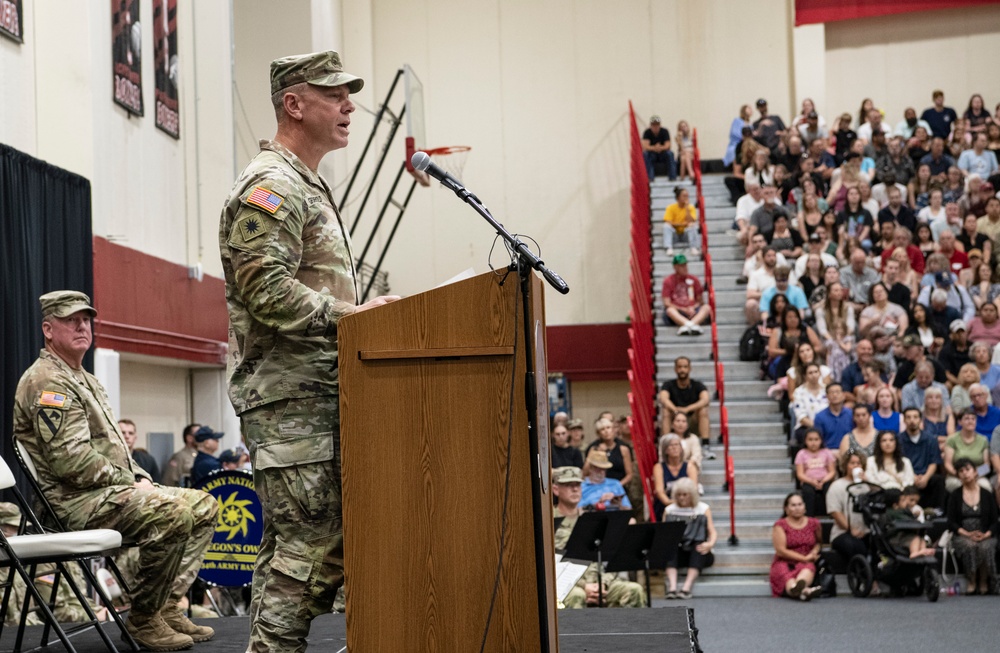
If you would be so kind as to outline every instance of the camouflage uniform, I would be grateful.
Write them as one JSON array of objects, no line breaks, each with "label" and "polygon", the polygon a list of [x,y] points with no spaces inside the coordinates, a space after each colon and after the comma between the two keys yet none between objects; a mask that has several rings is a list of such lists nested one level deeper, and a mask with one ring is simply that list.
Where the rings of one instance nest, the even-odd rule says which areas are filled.
[{"label": "camouflage uniform", "polygon": [[[620,579],[618,575],[606,572],[602,574],[604,584],[607,589],[604,595],[604,605],[608,607],[645,607],[646,602],[645,590],[640,584]],[[573,589],[569,593],[563,602],[565,608],[587,608],[585,584],[597,583],[598,575],[597,563],[592,563]],[[577,516],[568,516],[563,518],[554,535],[555,550],[564,550],[578,518]]]},{"label": "camouflage uniform", "polygon": [[[343,578],[340,467],[340,432],[336,334],[338,319],[355,311],[358,295],[354,259],[348,234],[326,181],[279,142],[261,141],[261,152],[246,166],[226,202],[220,222],[220,241],[230,325],[229,395],[240,420],[252,462],[255,487],[264,511],[264,532],[254,571],[250,612],[251,632],[249,651],[303,651],[313,617],[330,611]],[[347,84],[353,93],[360,89],[362,81],[342,73],[336,52],[281,59],[271,63],[272,94],[301,81],[331,86]],[[317,77],[319,69],[331,74]]]},{"label": "camouflage uniform", "polygon": [[132,609],[138,614],[157,614],[169,597],[177,601],[184,596],[194,579],[214,531],[218,506],[209,493],[157,486],[152,490],[138,490],[133,483],[150,476],[132,461],[105,392],[98,380],[84,370],[75,370],[48,350],[42,350],[38,359],[23,375],[15,392],[14,437],[22,443],[37,467],[39,485],[66,527],[73,530],[103,528],[118,530],[126,540],[135,540],[140,545],[140,566]]},{"label": "camouflage uniform", "polygon": [[174,453],[166,465],[162,475],[161,484],[167,486],[181,487],[184,479],[190,476],[192,466],[197,453],[197,449],[186,447]]}]

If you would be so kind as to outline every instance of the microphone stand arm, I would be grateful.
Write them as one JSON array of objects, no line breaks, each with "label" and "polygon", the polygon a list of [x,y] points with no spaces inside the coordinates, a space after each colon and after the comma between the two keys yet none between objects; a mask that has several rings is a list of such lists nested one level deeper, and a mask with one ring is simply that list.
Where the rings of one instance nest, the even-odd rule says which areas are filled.
[{"label": "microphone stand arm", "polygon": [[463,201],[471,207],[493,227],[496,232],[508,245],[512,252],[517,256],[522,267],[526,267],[538,271],[549,284],[557,291],[562,294],[568,294],[569,288],[565,281],[555,272],[546,267],[543,261],[530,250],[524,242],[514,236],[500,223],[494,218],[490,212],[476,196],[460,184],[447,177],[440,181],[446,188],[452,191]]}]

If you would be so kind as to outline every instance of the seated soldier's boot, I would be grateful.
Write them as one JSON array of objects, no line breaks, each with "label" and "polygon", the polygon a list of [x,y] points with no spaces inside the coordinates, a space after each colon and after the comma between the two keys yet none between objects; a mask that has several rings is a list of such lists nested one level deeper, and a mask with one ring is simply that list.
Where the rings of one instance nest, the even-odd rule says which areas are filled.
[{"label": "seated soldier's boot", "polygon": [[201,626],[190,621],[183,610],[178,607],[176,603],[172,601],[168,601],[161,611],[163,618],[167,625],[175,631],[190,636],[194,642],[202,642],[210,640],[214,637],[215,632],[213,628],[206,626]]},{"label": "seated soldier's boot", "polygon": [[139,646],[149,651],[173,651],[189,649],[195,643],[191,636],[173,630],[164,620],[160,612],[149,615],[138,614],[133,611],[129,615],[125,623],[126,629]]}]

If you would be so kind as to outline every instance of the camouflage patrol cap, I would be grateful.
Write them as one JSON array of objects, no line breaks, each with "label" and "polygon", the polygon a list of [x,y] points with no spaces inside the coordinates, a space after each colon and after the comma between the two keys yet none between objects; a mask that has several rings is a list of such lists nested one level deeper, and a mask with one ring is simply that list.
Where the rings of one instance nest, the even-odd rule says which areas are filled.
[{"label": "camouflage patrol cap", "polygon": [[16,527],[20,525],[21,513],[17,505],[7,502],[0,502],[0,525],[4,525]]},{"label": "camouflage patrol cap", "polygon": [[98,312],[92,307],[90,299],[86,294],[78,291],[61,290],[47,293],[39,297],[43,319],[51,315],[60,318],[65,318],[79,311],[86,311],[94,318]]},{"label": "camouflage patrol cap", "polygon": [[356,93],[363,88],[364,81],[357,76],[344,72],[339,54],[333,50],[302,55],[297,55],[280,58],[271,62],[270,69],[271,95],[293,85],[306,82],[314,85],[331,87],[343,85],[347,85],[350,93]]},{"label": "camouflage patrol cap", "polygon": [[580,483],[583,481],[582,472],[579,467],[571,466],[567,466],[554,469],[552,481],[557,484]]},{"label": "camouflage patrol cap", "polygon": [[567,428],[571,430],[574,429],[583,429],[584,427],[582,419],[571,419],[566,424]]}]

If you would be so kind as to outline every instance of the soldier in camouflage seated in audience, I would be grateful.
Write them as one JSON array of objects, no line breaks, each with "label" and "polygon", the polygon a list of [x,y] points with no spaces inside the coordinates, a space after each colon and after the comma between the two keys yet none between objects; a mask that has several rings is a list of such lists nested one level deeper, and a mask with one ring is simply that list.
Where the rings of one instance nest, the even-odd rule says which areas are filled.
[{"label": "soldier in camouflage seated in audience", "polygon": [[[560,551],[565,549],[578,518],[583,512],[579,506],[583,478],[581,470],[576,467],[562,467],[553,470],[553,492],[558,499],[554,514],[562,520],[555,532],[555,550]],[[621,579],[617,574],[605,573],[602,576],[604,605],[608,607],[644,607],[646,603],[645,591],[640,584]],[[563,602],[565,608],[582,608],[598,605],[598,571],[596,563],[593,562]]]}]

